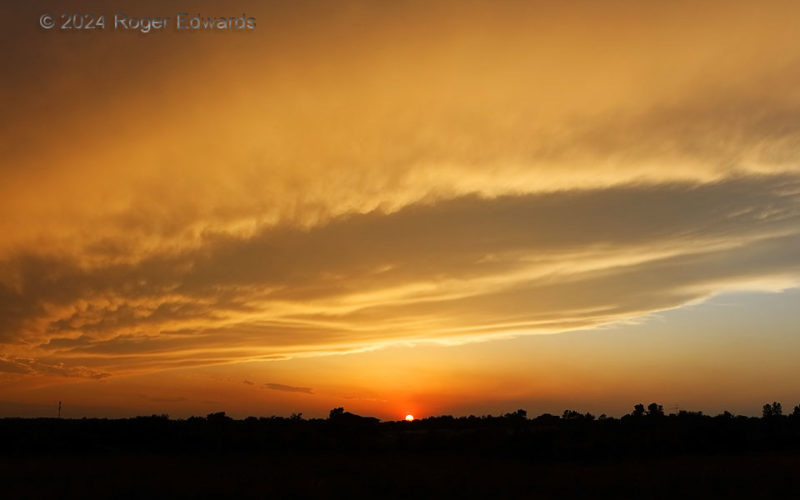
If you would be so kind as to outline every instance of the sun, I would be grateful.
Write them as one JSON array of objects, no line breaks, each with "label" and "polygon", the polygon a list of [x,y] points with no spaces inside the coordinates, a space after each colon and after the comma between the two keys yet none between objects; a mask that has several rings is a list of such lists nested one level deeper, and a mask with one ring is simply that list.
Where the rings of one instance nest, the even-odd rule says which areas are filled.
[{"label": "sun", "polygon": [[413,421],[414,420],[414,416],[410,414],[408,414],[405,416],[405,420],[409,422]]}]

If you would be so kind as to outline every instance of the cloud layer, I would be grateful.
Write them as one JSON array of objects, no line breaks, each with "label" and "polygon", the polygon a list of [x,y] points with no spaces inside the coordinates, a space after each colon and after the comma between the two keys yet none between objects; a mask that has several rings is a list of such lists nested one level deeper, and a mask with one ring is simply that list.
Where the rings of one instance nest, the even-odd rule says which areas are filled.
[{"label": "cloud layer", "polygon": [[[800,276],[800,177],[771,175],[700,184],[636,185],[604,189],[486,198],[473,195],[386,212],[345,215],[311,228],[276,226],[246,238],[209,235],[201,248],[150,256],[138,262],[86,267],[68,259],[23,254],[4,262],[2,338],[6,345],[50,363],[68,363],[94,370],[139,369],[281,357],[370,347],[398,341],[460,341],[489,336],[561,331],[618,321],[699,300],[719,291],[742,288],[780,289],[795,284]],[[36,370],[36,365],[5,359],[13,369]]]},{"label": "cloud layer", "polygon": [[[593,327],[695,302],[722,291],[745,288],[776,290],[798,284],[800,104],[795,2],[772,2],[755,6],[725,2],[656,4],[531,2],[352,3],[340,10],[314,1],[288,7],[282,2],[245,4],[260,30],[248,37],[127,36],[110,32],[75,38],[21,23],[11,31],[20,49],[2,54],[7,67],[18,68],[0,80],[9,119],[0,125],[0,372],[11,378],[40,374],[101,378],[110,374],[369,349],[395,342],[450,342]],[[33,19],[55,3],[8,6],[8,19]],[[139,16],[183,7],[169,2],[142,3],[128,13]]]}]

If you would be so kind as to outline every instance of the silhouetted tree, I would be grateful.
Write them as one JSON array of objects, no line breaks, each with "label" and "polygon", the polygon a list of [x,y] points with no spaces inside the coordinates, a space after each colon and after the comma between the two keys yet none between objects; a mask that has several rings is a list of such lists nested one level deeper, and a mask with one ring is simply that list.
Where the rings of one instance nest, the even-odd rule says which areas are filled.
[{"label": "silhouetted tree", "polygon": [[334,419],[344,414],[344,409],[343,407],[340,407],[330,410],[329,415],[329,419]]},{"label": "silhouetted tree", "polygon": [[508,419],[525,420],[527,417],[527,411],[523,409],[518,409],[518,410],[512,413],[507,413],[503,416]]},{"label": "silhouetted tree", "polygon": [[573,410],[565,410],[562,416],[562,419],[567,420],[584,420],[592,421],[596,418],[594,415],[588,412],[585,414],[581,414],[580,412]]},{"label": "silhouetted tree", "polygon": [[794,408],[792,413],[791,416],[796,418],[800,417],[800,405],[796,405]]},{"label": "silhouetted tree", "polygon": [[549,413],[544,413],[535,418],[534,421],[543,424],[555,424],[560,418]]},{"label": "silhouetted tree", "polygon": [[649,404],[647,408],[648,412],[648,416],[655,417],[663,417],[664,413],[663,406],[654,402]]},{"label": "silhouetted tree", "polygon": [[637,404],[634,406],[634,410],[631,415],[635,417],[639,417],[644,416],[645,412],[645,410],[644,405],[640,403],[641,404]]},{"label": "silhouetted tree", "polygon": [[762,409],[762,418],[780,417],[782,414],[782,405],[778,402],[774,402],[771,404],[765,404]]},{"label": "silhouetted tree", "polygon": [[208,414],[206,418],[208,422],[217,423],[227,422],[233,420],[229,417],[227,417],[225,411]]}]

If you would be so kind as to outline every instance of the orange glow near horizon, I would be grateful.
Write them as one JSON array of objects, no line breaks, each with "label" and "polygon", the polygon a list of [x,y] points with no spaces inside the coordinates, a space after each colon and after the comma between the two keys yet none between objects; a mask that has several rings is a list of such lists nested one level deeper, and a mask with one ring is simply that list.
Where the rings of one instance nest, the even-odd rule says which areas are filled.
[{"label": "orange glow near horizon", "polygon": [[[757,413],[764,401],[788,400],[800,391],[800,368],[787,353],[796,353],[800,270],[800,70],[800,3],[776,0],[761,2],[529,1],[348,2],[340,8],[321,0],[291,2],[240,0],[229,14],[220,3],[197,2],[214,15],[252,15],[258,27],[249,33],[67,33],[36,26],[41,13],[62,11],[63,2],[4,2],[2,18],[15,21],[0,90],[5,97],[0,143],[0,416],[52,414],[54,402],[63,401],[66,416],[166,413],[178,417],[222,411],[236,416],[304,413],[305,417],[325,417],[332,407],[391,420],[410,411],[427,416],[575,410],[620,414],[637,402]],[[128,16],[168,16],[185,8],[179,1],[146,1],[128,6]]]}]

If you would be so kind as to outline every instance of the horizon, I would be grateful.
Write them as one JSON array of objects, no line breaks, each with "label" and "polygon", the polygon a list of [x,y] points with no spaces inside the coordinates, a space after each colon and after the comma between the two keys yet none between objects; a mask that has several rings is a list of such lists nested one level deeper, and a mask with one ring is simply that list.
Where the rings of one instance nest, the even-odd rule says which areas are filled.
[{"label": "horizon", "polygon": [[[0,417],[46,417],[63,401],[63,417],[234,415],[325,415],[333,407],[386,420],[435,415],[501,415],[522,408],[535,415],[565,411],[622,416],[637,403],[659,402],[666,410],[758,416],[767,400],[800,405],[800,201],[800,34],[800,3],[781,0],[744,4],[716,0],[672,3],[520,1],[301,2],[241,0],[234,5],[202,0],[187,6],[175,1],[38,0],[3,4],[4,117],[0,137]],[[64,11],[106,16],[106,27],[94,30],[46,24]],[[192,28],[193,15],[220,23]],[[115,14],[128,24],[114,28]]]},{"label": "horizon", "polygon": [[[521,415],[521,419],[534,420],[544,417],[552,417],[560,419],[578,418],[590,421],[607,419],[616,420],[626,417],[636,417],[637,406],[640,406],[645,413],[639,416],[650,416],[650,407],[655,404],[663,417],[679,417],[685,415],[709,417],[754,418],[797,417],[800,413],[800,404],[783,411],[781,402],[774,401],[763,404],[761,415],[748,415],[738,414],[724,410],[717,414],[706,413],[701,410],[678,408],[673,412],[664,409],[663,405],[653,402],[648,404],[640,403],[631,406],[634,411],[618,415],[610,415],[605,413],[595,414],[591,412],[582,412],[569,408],[557,413],[546,412],[536,415],[531,415],[523,408],[498,414],[476,414],[454,415],[446,414],[415,416],[410,414],[394,419],[376,419],[380,422],[402,422],[409,423],[433,419],[448,418],[460,419],[517,418]],[[177,421],[194,419],[227,418],[240,421],[252,419],[327,420],[333,419],[333,411],[340,410],[347,414],[365,418],[377,418],[370,415],[355,414],[342,406],[331,410],[327,416],[308,416],[299,411],[288,415],[249,415],[242,417],[234,417],[224,411],[217,411],[204,415],[195,415],[176,417],[167,413],[157,413],[114,417],[96,416],[71,416],[59,414],[55,416],[0,416],[0,419],[47,419],[70,420],[97,419],[120,420],[143,418],[164,418]],[[769,406],[774,410],[777,403],[779,413],[768,415],[764,413]],[[61,409],[59,404],[57,412]]]}]

